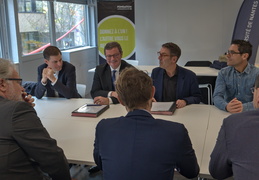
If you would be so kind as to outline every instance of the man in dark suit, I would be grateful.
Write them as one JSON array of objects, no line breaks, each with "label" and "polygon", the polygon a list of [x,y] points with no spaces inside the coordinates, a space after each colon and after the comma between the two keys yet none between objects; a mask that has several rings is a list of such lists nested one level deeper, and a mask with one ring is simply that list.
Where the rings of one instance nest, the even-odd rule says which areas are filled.
[{"label": "man in dark suit", "polygon": [[253,94],[253,105],[256,110],[248,111],[231,115],[223,120],[223,124],[218,135],[217,141],[213,151],[211,157],[209,168],[210,173],[214,179],[224,179],[233,176],[235,180],[258,180],[259,176],[259,142],[258,140],[259,132],[259,77],[258,75],[255,82],[255,87],[251,89]]},{"label": "man in dark suit", "polygon": [[151,110],[153,96],[155,91],[151,78],[146,73],[135,68],[127,68],[121,72],[116,84],[116,90],[120,103],[126,107],[128,114],[124,117],[104,119],[99,122],[96,128],[96,134],[94,146],[94,160],[98,167],[103,170],[103,178],[107,180],[155,180],[159,179],[168,180],[172,180],[176,169],[179,173],[188,178],[193,178],[197,176],[199,172],[196,156],[191,143],[187,130],[183,124],[153,118],[149,111]]},{"label": "man in dark suit", "polygon": [[95,72],[91,91],[91,95],[94,100],[95,103],[100,104],[116,104],[120,102],[117,99],[117,94],[115,91],[115,82],[118,77],[119,77],[119,73],[125,68],[128,67],[132,67],[132,65],[128,64],[125,60],[121,60],[123,52],[121,47],[119,43],[117,42],[108,42],[104,48],[104,52],[106,59],[106,63],[101,65],[97,66]]},{"label": "man in dark suit", "polygon": [[41,98],[46,94],[47,97],[64,97],[69,99],[70,98],[78,98],[82,97],[78,94],[76,86],[76,74],[75,67],[71,64],[67,62],[62,60],[62,54],[60,50],[56,47],[54,46],[49,46],[43,51],[44,61],[45,63],[39,66],[38,69],[38,81],[35,90],[35,96],[40,99]]},{"label": "man in dark suit", "polygon": [[0,180],[14,180],[18,179],[25,180],[43,180],[46,174],[54,180],[67,180],[71,179],[68,164],[62,149],[57,146],[56,140],[52,139],[46,130],[43,126],[34,109],[34,99],[27,95],[24,91],[24,89],[21,85],[22,80],[19,76],[13,65],[8,60],[0,59],[0,139]]},{"label": "man in dark suit", "polygon": [[181,50],[178,45],[170,42],[162,45],[162,47],[158,53],[158,57],[160,65],[160,67],[153,69],[151,76],[153,80],[156,91],[154,97],[156,101],[163,102],[175,101],[178,109],[184,107],[189,104],[199,104],[201,100],[201,93],[199,89],[196,75],[191,71],[177,65],[177,62],[181,55]]}]

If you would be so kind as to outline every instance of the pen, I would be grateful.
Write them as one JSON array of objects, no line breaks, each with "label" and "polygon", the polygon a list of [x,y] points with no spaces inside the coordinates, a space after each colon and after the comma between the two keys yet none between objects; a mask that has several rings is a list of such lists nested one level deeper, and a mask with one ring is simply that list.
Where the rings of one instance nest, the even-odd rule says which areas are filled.
[{"label": "pen", "polygon": [[87,106],[102,106],[99,104],[87,104]]}]

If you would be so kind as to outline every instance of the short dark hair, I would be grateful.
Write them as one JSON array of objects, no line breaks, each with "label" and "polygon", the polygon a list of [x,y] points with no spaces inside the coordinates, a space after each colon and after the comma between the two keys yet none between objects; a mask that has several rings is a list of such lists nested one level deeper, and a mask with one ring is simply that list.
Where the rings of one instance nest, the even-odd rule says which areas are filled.
[{"label": "short dark hair", "polygon": [[55,46],[48,46],[48,47],[44,49],[43,54],[44,59],[49,60],[50,58],[50,56],[56,56],[60,54],[61,55],[62,55],[61,51]]},{"label": "short dark hair", "polygon": [[170,54],[173,56],[177,56],[177,61],[179,59],[181,55],[181,51],[180,47],[176,44],[171,42],[169,42],[164,44],[161,46],[170,50]]},{"label": "short dark hair", "polygon": [[127,108],[130,111],[136,109],[149,107],[149,101],[152,97],[152,90],[153,84],[152,80],[148,75],[148,74],[143,71],[137,69],[133,67],[129,67],[131,68],[126,68],[121,72],[119,77],[117,81],[116,82],[116,92],[118,93],[118,97]]},{"label": "short dark hair", "polygon": [[230,43],[238,46],[238,49],[241,54],[246,53],[250,54],[249,55],[247,59],[248,60],[249,60],[252,54],[252,46],[250,42],[248,41],[236,39],[237,40],[234,40]]},{"label": "short dark hair", "polygon": [[110,42],[106,44],[104,48],[104,53],[106,56],[106,50],[110,50],[114,48],[118,48],[118,49],[121,55],[123,52],[121,46],[118,42]]}]

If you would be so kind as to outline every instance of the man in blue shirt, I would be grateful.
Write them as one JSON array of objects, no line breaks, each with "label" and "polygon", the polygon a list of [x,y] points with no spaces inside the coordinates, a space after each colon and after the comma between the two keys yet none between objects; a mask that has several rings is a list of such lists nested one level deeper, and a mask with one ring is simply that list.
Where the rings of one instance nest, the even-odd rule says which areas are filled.
[{"label": "man in blue shirt", "polygon": [[253,98],[253,95],[250,89],[254,87],[255,79],[259,73],[259,69],[253,65],[247,62],[251,56],[252,52],[252,45],[248,41],[240,40],[233,40],[226,54],[227,58],[227,63],[228,67],[223,68],[219,73],[216,82],[215,90],[213,95],[214,101],[215,106],[222,110],[227,111],[231,113],[235,113],[252,110],[254,109],[252,102]]}]

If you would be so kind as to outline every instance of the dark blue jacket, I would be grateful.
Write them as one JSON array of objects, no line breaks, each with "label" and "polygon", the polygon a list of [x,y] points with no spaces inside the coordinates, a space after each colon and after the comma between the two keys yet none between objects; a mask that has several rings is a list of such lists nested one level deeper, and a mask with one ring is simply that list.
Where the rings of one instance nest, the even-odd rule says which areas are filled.
[{"label": "dark blue jacket", "polygon": [[[189,70],[182,67],[178,66],[177,91],[176,89],[176,99],[182,99],[188,102],[186,103],[189,104],[199,104],[201,101],[201,93],[198,84],[197,78],[195,73]],[[153,80],[153,85],[154,85],[156,89],[154,97],[156,101],[160,102],[162,101],[163,87],[163,79],[164,73],[166,73],[164,69],[157,67],[152,70],[152,72],[151,76]]]},{"label": "dark blue jacket", "polygon": [[75,66],[65,61],[63,61],[63,65],[58,75],[58,79],[54,86],[51,85],[51,81],[47,79],[47,84],[46,86],[42,85],[41,81],[42,77],[42,73],[43,69],[47,67],[47,64],[43,64],[38,67],[38,80],[37,85],[35,91],[35,96],[39,99],[43,97],[46,91],[46,96],[49,97],[55,97],[55,90],[59,93],[59,97],[72,98],[81,98],[77,91],[76,84],[76,73]]},{"label": "dark blue jacket", "polygon": [[188,178],[193,178],[197,176],[199,172],[199,168],[194,150],[193,149],[187,130],[183,124],[153,118],[149,112],[142,110],[135,110],[130,112],[124,117],[113,118],[101,120],[96,127],[96,135],[94,147],[94,159],[99,168],[103,170],[103,179],[108,180],[172,180],[174,175],[174,168],[178,169],[182,175]]}]

